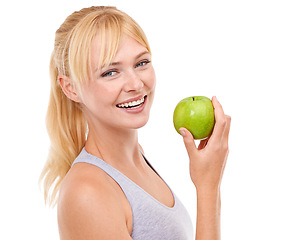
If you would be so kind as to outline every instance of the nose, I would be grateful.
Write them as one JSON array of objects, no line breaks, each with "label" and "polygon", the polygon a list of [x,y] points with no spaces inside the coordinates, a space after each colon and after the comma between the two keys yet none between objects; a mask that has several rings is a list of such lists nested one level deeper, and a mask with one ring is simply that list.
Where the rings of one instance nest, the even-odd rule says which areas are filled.
[{"label": "nose", "polygon": [[134,91],[138,92],[139,91],[144,87],[144,84],[141,78],[138,73],[134,70],[132,70],[127,73],[126,74],[125,78],[126,78],[124,90],[127,92]]}]

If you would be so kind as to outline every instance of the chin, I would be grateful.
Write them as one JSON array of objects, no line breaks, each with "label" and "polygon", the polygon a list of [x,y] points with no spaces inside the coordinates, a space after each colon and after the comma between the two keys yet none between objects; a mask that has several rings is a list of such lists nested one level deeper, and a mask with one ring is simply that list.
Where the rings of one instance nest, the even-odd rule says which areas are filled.
[{"label": "chin", "polygon": [[130,124],[130,128],[133,129],[139,129],[145,126],[147,123],[149,119],[149,115],[148,117],[144,117],[142,118],[138,121],[134,121]]}]

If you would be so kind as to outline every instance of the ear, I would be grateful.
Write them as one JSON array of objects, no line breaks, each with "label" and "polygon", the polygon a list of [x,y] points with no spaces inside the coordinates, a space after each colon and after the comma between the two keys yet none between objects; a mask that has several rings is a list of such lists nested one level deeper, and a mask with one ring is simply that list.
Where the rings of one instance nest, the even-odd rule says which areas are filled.
[{"label": "ear", "polygon": [[77,90],[72,82],[70,78],[62,74],[59,74],[58,79],[58,81],[62,89],[62,90],[67,97],[73,101],[78,102],[80,102],[79,94],[78,94]]}]

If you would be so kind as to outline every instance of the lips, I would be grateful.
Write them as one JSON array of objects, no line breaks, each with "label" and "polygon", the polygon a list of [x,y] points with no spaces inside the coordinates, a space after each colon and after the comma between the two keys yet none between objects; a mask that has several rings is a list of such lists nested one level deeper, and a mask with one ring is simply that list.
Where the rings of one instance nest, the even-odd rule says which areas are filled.
[{"label": "lips", "polygon": [[136,98],[130,99],[128,101],[115,105],[119,108],[128,109],[132,109],[139,108],[143,105],[145,101],[147,96],[145,95],[146,96]]}]

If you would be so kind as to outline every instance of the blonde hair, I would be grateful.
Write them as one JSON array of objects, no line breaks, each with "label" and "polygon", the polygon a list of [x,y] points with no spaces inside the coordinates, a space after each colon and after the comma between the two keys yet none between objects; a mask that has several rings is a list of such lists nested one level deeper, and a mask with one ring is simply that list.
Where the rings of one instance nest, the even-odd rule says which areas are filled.
[{"label": "blonde hair", "polygon": [[40,177],[43,181],[45,202],[54,206],[57,202],[57,197],[61,182],[71,167],[72,163],[85,145],[87,129],[87,123],[81,108],[80,104],[71,100],[64,94],[58,81],[59,74],[66,75],[79,90],[82,84],[89,79],[90,63],[90,50],[92,41],[96,35],[101,36],[101,53],[99,57],[100,61],[100,68],[110,63],[116,54],[122,34],[124,33],[132,37],[144,46],[145,46],[150,53],[150,48],[145,35],[143,31],[137,23],[129,16],[114,7],[108,7],[101,6],[97,7],[84,8],[70,15],[64,22],[56,32],[54,48],[51,58],[50,65],[50,70],[51,84],[50,97],[46,120],[47,130],[50,138],[51,144],[47,160]]}]

